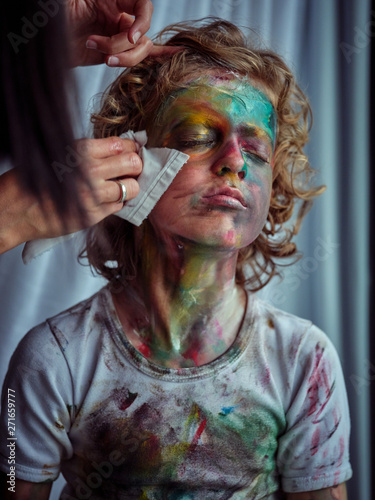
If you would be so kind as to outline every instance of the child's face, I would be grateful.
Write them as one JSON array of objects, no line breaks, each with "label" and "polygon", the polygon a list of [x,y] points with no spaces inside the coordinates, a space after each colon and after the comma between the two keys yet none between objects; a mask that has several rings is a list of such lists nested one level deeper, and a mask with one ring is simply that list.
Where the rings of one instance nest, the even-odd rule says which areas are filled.
[{"label": "child's face", "polygon": [[209,75],[193,81],[186,90],[172,95],[162,111],[161,125],[150,134],[153,145],[173,148],[187,153],[190,157],[150,215],[150,221],[156,228],[172,235],[199,243],[227,249],[238,249],[246,246],[255,240],[264,226],[269,208],[272,180],[272,159],[275,140],[276,114],[268,97],[245,80],[227,79]]}]

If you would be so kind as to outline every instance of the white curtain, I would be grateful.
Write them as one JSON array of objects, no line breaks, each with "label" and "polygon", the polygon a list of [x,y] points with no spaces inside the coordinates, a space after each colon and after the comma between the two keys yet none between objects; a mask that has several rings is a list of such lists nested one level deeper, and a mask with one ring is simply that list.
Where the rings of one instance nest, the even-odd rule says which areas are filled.
[{"label": "white curtain", "polygon": [[[170,23],[209,16],[222,17],[238,25],[255,29],[268,47],[281,54],[298,76],[302,87],[310,98],[314,115],[314,123],[308,150],[311,162],[318,173],[316,181],[327,185],[327,191],[316,203],[306,219],[298,239],[298,244],[304,255],[298,264],[286,270],[283,283],[277,280],[261,292],[262,296],[281,308],[310,319],[325,331],[337,347],[343,366],[348,391],[352,422],[351,459],[355,477],[348,483],[349,499],[370,500],[370,454],[369,385],[375,369],[368,357],[369,330],[368,321],[368,237],[369,233],[368,204],[369,169],[368,146],[369,58],[370,34],[374,32],[375,14],[370,12],[370,0],[153,0],[154,12],[150,36]],[[89,270],[76,264],[77,243],[70,242],[33,261],[29,266],[22,266],[20,247],[0,257],[0,333],[1,337],[0,376],[5,373],[9,357],[20,339],[30,327],[93,293],[102,286],[103,281],[90,275]],[[77,69],[83,122],[77,125],[77,135],[90,134],[89,111],[95,103],[93,96],[104,89],[119,71],[103,67]],[[52,499],[56,498],[60,484],[53,487]]]}]

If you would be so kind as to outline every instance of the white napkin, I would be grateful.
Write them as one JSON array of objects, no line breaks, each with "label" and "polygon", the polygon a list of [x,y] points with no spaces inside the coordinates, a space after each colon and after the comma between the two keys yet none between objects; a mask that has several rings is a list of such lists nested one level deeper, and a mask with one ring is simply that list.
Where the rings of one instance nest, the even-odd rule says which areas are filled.
[{"label": "white napkin", "polygon": [[[129,200],[121,210],[115,214],[137,226],[139,226],[152,210],[162,195],[168,188],[178,172],[187,161],[190,156],[176,150],[167,148],[146,148],[147,138],[146,131],[137,132],[129,131],[119,137],[133,140],[140,146],[139,155],[143,161],[143,169],[137,180],[139,184],[140,191],[136,198]],[[60,237],[30,241],[25,244],[22,255],[23,262],[27,264],[34,258],[50,249],[61,242],[66,241],[85,231],[81,231]]]}]

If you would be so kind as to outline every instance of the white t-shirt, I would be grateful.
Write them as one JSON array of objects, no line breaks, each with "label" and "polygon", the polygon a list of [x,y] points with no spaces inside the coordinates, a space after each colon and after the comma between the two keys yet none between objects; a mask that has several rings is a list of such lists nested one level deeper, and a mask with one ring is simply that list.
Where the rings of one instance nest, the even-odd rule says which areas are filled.
[{"label": "white t-shirt", "polygon": [[[352,476],[348,457],[349,419],[347,400],[341,367],[335,349],[325,334],[309,322],[275,308],[249,294],[245,318],[235,341],[228,351],[209,364],[193,368],[169,369],[150,362],[127,341],[115,310],[109,290],[104,288],[94,296],[30,331],[21,342],[12,358],[3,391],[3,406],[5,410],[8,387],[14,391],[16,406],[16,478],[34,482],[55,480],[61,471],[68,483],[60,498],[64,500],[85,499],[203,499],[283,499],[282,492],[308,491],[325,488],[344,482]],[[9,440],[1,441],[0,469],[8,474]],[[1,419],[2,432],[7,433],[7,413],[3,412]]]}]

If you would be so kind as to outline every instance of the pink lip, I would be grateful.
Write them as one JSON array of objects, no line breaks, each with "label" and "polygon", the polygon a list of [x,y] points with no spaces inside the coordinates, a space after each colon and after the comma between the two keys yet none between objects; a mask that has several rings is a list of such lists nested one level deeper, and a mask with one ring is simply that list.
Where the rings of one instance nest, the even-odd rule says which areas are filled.
[{"label": "pink lip", "polygon": [[240,190],[226,186],[221,188],[217,188],[210,191],[202,197],[202,201],[210,204],[214,204],[236,208],[247,208],[247,205],[243,196]]}]

